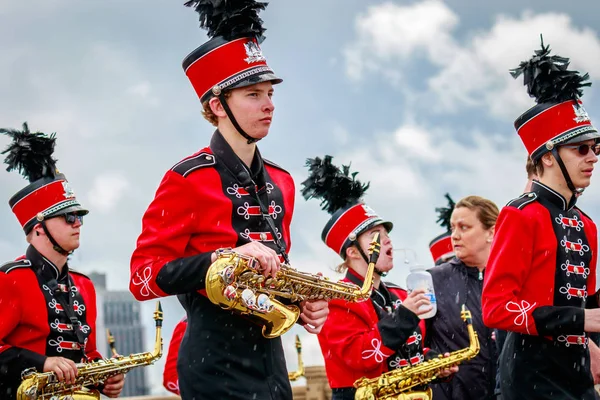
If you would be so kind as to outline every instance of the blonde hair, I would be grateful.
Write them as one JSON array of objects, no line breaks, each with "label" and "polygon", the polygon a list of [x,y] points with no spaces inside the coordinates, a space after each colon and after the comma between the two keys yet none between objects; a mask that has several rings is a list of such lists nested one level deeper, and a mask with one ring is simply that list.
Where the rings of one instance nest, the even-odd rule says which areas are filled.
[{"label": "blonde hair", "polygon": [[349,269],[349,267],[346,260],[343,261],[345,262],[343,262],[335,267],[334,266],[334,271],[338,273],[343,274]]},{"label": "blonde hair", "polygon": [[487,231],[495,225],[499,214],[499,210],[495,203],[490,200],[475,195],[471,195],[459,200],[456,204],[455,209],[457,208],[464,207],[476,212],[477,217]]},{"label": "blonde hair", "polygon": [[[203,110],[202,113],[203,117],[214,126],[217,127],[218,125],[218,118],[213,112],[210,106],[210,98],[202,103]],[[225,98],[228,99],[231,95],[231,91],[229,90],[223,93]]]}]

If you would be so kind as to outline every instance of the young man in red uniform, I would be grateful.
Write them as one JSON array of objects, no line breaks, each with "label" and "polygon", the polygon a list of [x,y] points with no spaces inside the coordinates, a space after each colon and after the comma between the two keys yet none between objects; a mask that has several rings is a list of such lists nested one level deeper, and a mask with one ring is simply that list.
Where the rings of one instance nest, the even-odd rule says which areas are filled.
[{"label": "young man in red uniform", "polygon": [[496,226],[496,233],[488,263],[482,298],[483,321],[490,327],[509,331],[500,359],[501,394],[504,400],[551,399],[595,399],[594,386],[590,370],[590,348],[597,349],[587,334],[600,331],[600,312],[596,293],[597,229],[593,221],[575,206],[578,193],[588,186],[600,149],[596,142],[600,136],[593,126],[579,98],[588,77],[568,70],[568,59],[550,55],[550,49],[542,45],[533,58],[512,71],[514,78],[523,73],[530,94],[539,103],[515,120],[515,126],[537,170],[537,180],[533,181],[531,191],[512,201],[501,210]]},{"label": "young man in red uniform", "polygon": [[[183,67],[203,105],[205,118],[217,127],[209,146],[175,164],[165,175],[142,221],[142,231],[132,256],[130,290],[139,301],[176,294],[187,312],[188,327],[181,343],[178,362],[179,388],[184,399],[292,399],[292,394],[280,338],[267,339],[261,335],[262,326],[210,302],[204,289],[207,270],[216,259],[216,250],[229,247],[239,254],[255,257],[264,275],[275,275],[290,249],[290,224],[293,212],[295,188],[291,175],[275,164],[262,158],[256,143],[268,135],[273,115],[273,85],[281,82],[267,64],[259,45],[263,30],[258,13],[266,4],[250,1],[205,1],[188,1],[187,6],[195,6],[211,39],[184,58]],[[326,301],[300,303],[302,311],[300,317],[307,331],[318,334],[328,312]]]},{"label": "young man in red uniform", "polygon": [[187,319],[185,316],[175,327],[171,338],[163,373],[163,386],[168,390],[176,395],[180,395],[179,384],[179,380],[177,370],[177,362],[180,345],[187,327]]},{"label": "young man in red uniform", "polygon": [[[418,317],[431,310],[431,304],[423,290],[416,290],[409,294],[403,289],[382,279],[393,267],[393,248],[389,233],[393,227],[392,223],[381,218],[361,200],[368,186],[356,181],[345,166],[340,170],[331,163],[332,157],[326,155],[324,159],[318,158],[307,160],[312,174],[303,183],[302,193],[306,199],[315,198],[321,199],[323,208],[332,214],[322,233],[322,240],[344,260],[338,271],[347,273],[343,281],[362,286],[368,266],[368,248],[375,231],[380,234],[381,247],[373,279],[373,291],[369,300],[362,302],[347,302],[343,300],[334,300],[329,303],[330,314],[318,338],[325,361],[326,373],[333,392],[333,400],[354,399],[355,393],[354,382],[362,377],[375,378],[390,370],[418,364],[424,360],[423,342],[425,322]],[[444,374],[445,376],[457,371],[456,367]]]},{"label": "young man in red uniform", "polygon": [[[80,246],[80,230],[87,210],[81,206],[63,174],[57,172],[52,154],[55,142],[54,136],[46,136],[41,133],[30,133],[26,122],[22,131],[1,129],[0,133],[10,134],[14,141],[3,153],[8,153],[5,161],[9,170],[17,169],[32,182],[9,199],[9,204],[25,232],[29,246],[24,256],[15,261],[5,263],[0,268],[0,303],[3,307],[0,326],[0,399],[14,399],[24,371],[32,368],[39,372],[54,372],[60,381],[73,383],[77,375],[76,363],[91,361],[102,358],[96,347],[96,303],[95,292],[91,279],[68,268],[67,257]],[[123,387],[124,375],[118,375],[106,381],[101,391],[109,397],[118,397]]]}]

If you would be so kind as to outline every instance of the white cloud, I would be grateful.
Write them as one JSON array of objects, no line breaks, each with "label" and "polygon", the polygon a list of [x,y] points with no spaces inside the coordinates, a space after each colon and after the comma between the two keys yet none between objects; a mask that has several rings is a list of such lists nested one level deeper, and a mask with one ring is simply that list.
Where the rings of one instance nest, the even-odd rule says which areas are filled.
[{"label": "white cloud", "polygon": [[395,143],[404,148],[409,152],[425,160],[435,161],[440,159],[441,153],[436,151],[431,142],[430,137],[427,132],[420,127],[412,123],[409,123],[398,128],[394,134]]},{"label": "white cloud", "polygon": [[593,76],[600,77],[600,59],[589,54],[600,54],[600,41],[596,33],[590,29],[576,27],[569,16],[564,14],[550,13],[536,15],[525,11],[519,19],[500,15],[489,31],[476,34],[463,46],[456,50],[454,57],[447,60],[431,59],[431,62],[439,64],[440,71],[429,79],[429,87],[446,110],[454,112],[469,107],[486,107],[492,116],[514,118],[534,103],[528,96],[522,84],[522,78],[515,80],[509,75],[508,70],[517,66],[521,60],[525,60],[533,55],[533,50],[540,48],[539,35],[543,32],[545,44],[550,44],[554,54],[559,54],[571,58],[573,68],[588,72]]},{"label": "white cloud", "polygon": [[126,190],[129,186],[128,180],[122,175],[118,173],[105,173],[95,178],[92,186],[87,195],[87,198],[90,203],[90,208],[98,212],[106,213],[112,210],[122,198]]},{"label": "white cloud", "polygon": [[[470,138],[463,143],[453,140],[457,133],[448,128],[433,128],[423,123],[412,121],[389,132],[379,133],[372,146],[366,147],[350,142],[349,146],[341,146],[334,155],[335,164],[346,164],[351,162],[351,170],[359,172],[358,179],[372,184],[363,199],[384,218],[395,222],[395,227],[392,236],[395,248],[407,248],[416,251],[418,262],[426,266],[432,263],[427,244],[442,231],[436,224],[435,208],[445,204],[444,193],[449,192],[455,200],[471,194],[476,194],[491,199],[500,207],[512,198],[518,196],[525,182],[525,162],[526,154],[516,134],[505,140],[502,136],[480,131],[465,132]],[[320,233],[329,216],[322,210],[320,217],[304,221],[296,220],[292,226],[297,248],[310,249],[307,255],[293,255],[293,260],[300,262],[298,269],[314,272],[327,271],[332,278],[338,276],[328,271],[341,260],[320,241]],[[399,260],[389,279],[399,284],[404,283],[408,269]],[[311,207],[298,200],[295,214],[302,215],[315,214],[318,202],[311,199]]]},{"label": "white cloud", "polygon": [[430,91],[420,96],[427,96],[427,103],[433,110],[454,113],[476,108],[484,109],[492,116],[500,118],[514,118],[533,104],[522,84],[522,78],[514,81],[507,71],[533,55],[533,50],[539,48],[539,35],[543,32],[545,42],[551,45],[554,53],[570,57],[572,61],[572,68],[587,72],[596,77],[600,76],[600,41],[596,32],[589,28],[576,26],[568,15],[560,13],[535,14],[527,10],[518,18],[498,14],[490,29],[474,32],[462,44],[456,36],[455,29],[459,23],[459,17],[441,1],[427,0],[407,6],[399,6],[389,3],[370,7],[365,14],[357,17],[355,30],[357,39],[351,42],[344,51],[347,76],[352,79],[361,79],[369,72],[385,76],[389,74],[400,75],[407,71],[407,66],[428,61],[435,71],[424,78]]},{"label": "white cloud", "polygon": [[356,35],[357,39],[349,44],[344,51],[346,62],[346,71],[349,77],[356,79],[362,78],[365,71],[377,71],[381,69],[395,76],[399,72],[384,68],[380,68],[381,62],[398,61],[411,57],[415,53],[427,55],[431,58],[438,56],[442,57],[448,54],[454,46],[449,33],[458,24],[458,16],[442,2],[437,0],[427,0],[408,6],[400,6],[390,2],[370,7],[365,14],[359,16],[355,22]]}]

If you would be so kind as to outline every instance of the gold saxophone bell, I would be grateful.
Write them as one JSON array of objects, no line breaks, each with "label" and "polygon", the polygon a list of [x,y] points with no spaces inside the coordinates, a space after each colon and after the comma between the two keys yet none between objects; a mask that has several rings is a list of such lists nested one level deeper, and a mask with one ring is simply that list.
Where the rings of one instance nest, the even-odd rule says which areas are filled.
[{"label": "gold saxophone bell", "polygon": [[162,356],[162,339],[161,332],[163,316],[161,305],[158,301],[154,316],[156,328],[155,345],[152,352],[132,354],[126,357],[118,355],[113,358],[100,360],[89,363],[77,364],[78,374],[73,384],[61,383],[53,372],[39,373],[32,369],[25,370],[22,374],[22,381],[17,391],[16,400],[100,400],[100,393],[94,387],[105,382],[108,378],[120,374],[124,374],[135,368],[152,364]]},{"label": "gold saxophone bell", "polygon": [[305,371],[303,362],[302,357],[302,351],[301,343],[300,339],[298,335],[296,335],[295,340],[295,345],[297,353],[298,366],[296,371],[288,373],[288,377],[290,381],[295,381],[304,376],[305,375]]},{"label": "gold saxophone bell", "polygon": [[232,310],[263,326],[262,333],[265,338],[275,338],[288,331],[296,322],[301,311],[297,305],[285,305],[277,298],[285,298],[295,302],[310,300],[323,300],[342,299],[352,302],[365,301],[370,297],[374,270],[380,251],[379,233],[375,233],[369,248],[369,264],[362,288],[351,283],[333,282],[320,274],[312,274],[299,271],[286,264],[282,264],[275,277],[265,277],[256,270],[256,259],[228,250],[218,251],[216,260],[209,268],[206,278],[206,293],[211,302],[227,310]]},{"label": "gold saxophone bell", "polygon": [[432,392],[430,388],[423,390],[410,390],[416,387],[428,384],[436,379],[441,372],[473,358],[479,353],[480,347],[477,333],[473,330],[471,314],[463,304],[460,317],[466,322],[470,342],[469,347],[453,352],[447,358],[441,355],[413,366],[409,366],[387,372],[376,378],[370,379],[363,377],[355,382],[354,386],[357,390],[355,394],[355,400],[432,400]]}]

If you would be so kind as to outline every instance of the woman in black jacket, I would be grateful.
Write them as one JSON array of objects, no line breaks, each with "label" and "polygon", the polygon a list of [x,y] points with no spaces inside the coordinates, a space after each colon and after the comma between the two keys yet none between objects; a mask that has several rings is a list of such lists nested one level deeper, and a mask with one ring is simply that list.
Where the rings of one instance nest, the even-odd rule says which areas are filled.
[{"label": "woman in black jacket", "polygon": [[456,204],[450,220],[452,234],[451,238],[455,257],[449,261],[429,270],[432,275],[437,301],[437,314],[427,321],[425,345],[441,353],[452,352],[469,346],[469,340],[465,324],[460,317],[461,306],[465,304],[472,314],[474,328],[478,334],[480,345],[480,353],[473,359],[461,365],[459,372],[448,382],[433,385],[433,398],[437,400],[480,400],[493,399],[495,383],[497,352],[494,341],[493,330],[483,325],[481,309],[481,297],[484,275],[499,210],[493,202],[478,196],[469,196],[462,199]]}]

